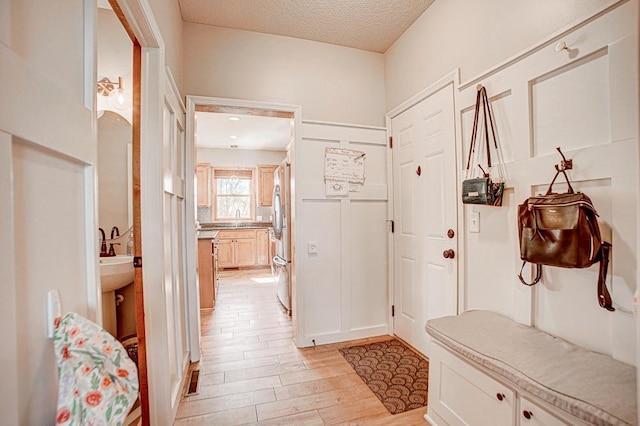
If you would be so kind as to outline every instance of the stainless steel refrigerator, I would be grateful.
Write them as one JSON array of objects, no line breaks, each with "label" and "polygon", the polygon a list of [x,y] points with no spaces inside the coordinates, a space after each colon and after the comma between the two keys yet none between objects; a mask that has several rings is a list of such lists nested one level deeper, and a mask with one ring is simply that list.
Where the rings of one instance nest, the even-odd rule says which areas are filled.
[{"label": "stainless steel refrigerator", "polygon": [[277,297],[290,316],[292,307],[291,300],[291,279],[290,275],[291,255],[290,232],[291,228],[290,217],[290,165],[283,161],[276,169],[274,174],[273,207],[273,237],[276,243],[276,253],[273,259],[274,274],[277,278]]}]

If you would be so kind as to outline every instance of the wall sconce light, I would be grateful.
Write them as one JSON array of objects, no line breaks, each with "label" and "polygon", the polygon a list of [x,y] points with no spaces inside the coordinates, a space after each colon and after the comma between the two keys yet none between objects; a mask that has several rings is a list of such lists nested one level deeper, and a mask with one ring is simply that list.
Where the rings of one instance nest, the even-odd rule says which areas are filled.
[{"label": "wall sconce light", "polygon": [[111,104],[115,109],[124,110],[130,108],[130,103],[122,84],[122,77],[118,77],[118,83],[114,82],[106,77],[97,82],[97,92],[101,95],[109,98]]}]

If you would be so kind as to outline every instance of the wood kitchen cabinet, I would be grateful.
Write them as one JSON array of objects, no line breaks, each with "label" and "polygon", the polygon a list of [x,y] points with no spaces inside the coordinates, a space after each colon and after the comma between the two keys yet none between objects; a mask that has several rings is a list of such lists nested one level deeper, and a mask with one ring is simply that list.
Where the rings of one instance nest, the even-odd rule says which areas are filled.
[{"label": "wood kitchen cabinet", "polygon": [[214,308],[215,294],[216,275],[215,260],[213,254],[211,238],[202,238],[198,240],[198,271],[199,283],[200,305],[200,309]]},{"label": "wood kitchen cabinet", "polygon": [[206,163],[196,164],[196,175],[197,207],[211,207],[211,169],[210,164]]},{"label": "wood kitchen cabinet", "polygon": [[257,265],[261,266],[265,266],[270,264],[270,240],[269,236],[268,229],[257,229],[256,232],[256,245]]},{"label": "wood kitchen cabinet", "polygon": [[256,229],[243,229],[241,230],[223,230],[218,233],[219,243],[218,261],[221,268],[252,266],[256,265]]},{"label": "wood kitchen cabinet", "polygon": [[258,188],[257,193],[257,205],[260,207],[268,207],[272,206],[272,199],[274,183],[274,172],[277,167],[276,165],[264,165],[262,166],[258,166],[258,175],[257,184]]}]

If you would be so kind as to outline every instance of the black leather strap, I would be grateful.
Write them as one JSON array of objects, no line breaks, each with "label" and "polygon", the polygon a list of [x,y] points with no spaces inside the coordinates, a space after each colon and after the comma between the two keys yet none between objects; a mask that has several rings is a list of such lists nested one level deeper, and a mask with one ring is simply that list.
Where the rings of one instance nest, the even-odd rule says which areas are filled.
[{"label": "black leather strap", "polygon": [[488,128],[489,128],[488,114],[487,110],[489,107],[488,99],[487,98],[486,90],[483,86],[481,89],[481,96],[483,104],[484,123],[485,137],[486,151],[489,170],[492,166],[491,162],[490,147]]},{"label": "black leather strap", "polygon": [[[600,263],[598,283],[597,285],[598,301],[599,305],[604,309],[611,312],[615,311],[610,294],[606,285],[606,279],[609,261],[610,259],[611,244],[606,242],[602,242],[600,250]],[[527,262],[524,260],[518,277],[521,283],[528,286],[532,286],[538,283],[542,276],[542,265],[536,264],[536,274],[534,280],[530,283],[526,282],[522,275],[523,268]]]},{"label": "black leather strap", "polygon": [[468,159],[466,167],[466,170],[469,170],[472,154],[475,150],[475,144],[477,136],[477,129],[479,118],[479,112],[481,97],[481,93],[478,89],[476,99],[474,116],[474,120],[471,139],[469,149]]},{"label": "black leather strap", "polygon": [[598,290],[598,301],[600,306],[609,311],[615,311],[615,308],[613,307],[612,300],[606,285],[606,279],[609,261],[610,258],[611,244],[603,241],[600,248],[600,265],[598,283],[597,292]]},{"label": "black leather strap", "polygon": [[542,276],[542,265],[538,264],[535,264],[536,268],[536,275],[532,283],[527,283],[523,277],[522,274],[524,267],[527,262],[525,261],[524,260],[520,271],[518,275],[518,277],[521,283],[528,286],[532,286],[538,283],[540,280]]}]

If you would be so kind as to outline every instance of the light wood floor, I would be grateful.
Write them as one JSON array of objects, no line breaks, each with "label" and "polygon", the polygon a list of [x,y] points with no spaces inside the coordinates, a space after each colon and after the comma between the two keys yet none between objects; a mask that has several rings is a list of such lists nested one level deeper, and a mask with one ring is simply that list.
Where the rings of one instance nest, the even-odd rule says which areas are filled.
[{"label": "light wood floor", "polygon": [[200,383],[199,394],[182,399],[174,425],[421,425],[425,425],[424,408],[395,415],[390,414],[354,371],[338,351],[342,347],[364,342],[388,339],[389,335],[352,342],[297,349],[293,343],[291,321],[281,308],[275,294],[275,287],[268,270],[252,271],[223,271],[215,310],[202,310],[202,361],[195,368],[200,368]]}]

